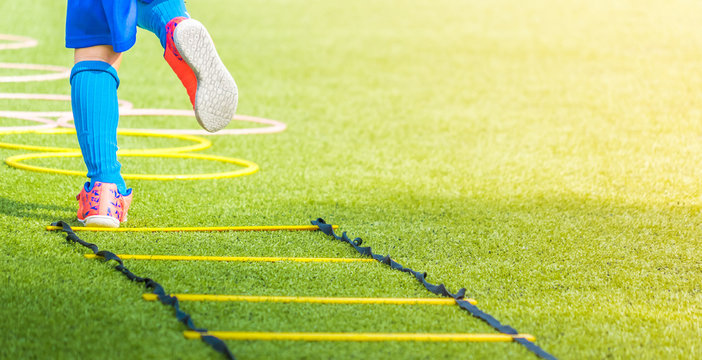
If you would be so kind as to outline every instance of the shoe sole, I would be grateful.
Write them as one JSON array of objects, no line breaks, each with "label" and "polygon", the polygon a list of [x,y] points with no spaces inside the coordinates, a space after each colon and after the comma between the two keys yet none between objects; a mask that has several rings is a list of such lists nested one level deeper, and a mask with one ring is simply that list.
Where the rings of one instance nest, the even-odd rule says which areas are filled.
[{"label": "shoe sole", "polygon": [[98,215],[94,215],[92,216],[87,216],[84,220],[78,219],[80,223],[87,227],[97,227],[118,228],[120,225],[120,221],[114,218],[115,217]]},{"label": "shoe sole", "polygon": [[197,120],[204,129],[210,132],[215,132],[227,126],[232,119],[236,111],[238,99],[238,91],[235,81],[220,59],[210,36],[205,27],[195,19],[186,19],[179,23],[174,32],[173,38],[176,48],[184,60],[193,71],[197,80],[197,89],[195,98],[194,109]]}]

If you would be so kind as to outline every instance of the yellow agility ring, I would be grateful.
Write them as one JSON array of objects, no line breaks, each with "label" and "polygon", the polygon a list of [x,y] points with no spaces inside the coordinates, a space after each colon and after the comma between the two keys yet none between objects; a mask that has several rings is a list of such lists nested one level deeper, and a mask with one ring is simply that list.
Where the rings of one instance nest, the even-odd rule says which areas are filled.
[{"label": "yellow agility ring", "polygon": [[[191,135],[169,134],[160,134],[138,131],[118,130],[116,134],[127,136],[137,136],[152,137],[171,138],[195,142],[195,144],[187,146],[166,148],[146,149],[122,150],[120,154],[141,153],[175,153],[197,151],[206,149],[212,146],[211,141],[205,138]],[[79,148],[67,148],[29,145],[0,142],[0,148],[16,149],[23,150],[49,152],[80,152]],[[59,128],[42,130],[0,131],[0,135],[13,134],[23,134],[27,133],[38,134],[75,134],[75,129]]]},{"label": "yellow agility ring", "polygon": [[[177,174],[173,175],[153,174],[123,174],[123,179],[146,180],[197,180],[230,178],[248,175],[252,174],[258,171],[259,167],[256,163],[246,160],[220,156],[184,153],[145,152],[139,153],[118,151],[118,156],[135,157],[150,157],[183,158],[209,160],[244,166],[244,168],[238,170],[225,172],[198,174]],[[5,161],[9,166],[24,170],[85,177],[87,172],[58,169],[29,165],[20,162],[31,159],[81,157],[82,155],[79,151],[75,152],[43,153],[18,155],[7,158]]]}]

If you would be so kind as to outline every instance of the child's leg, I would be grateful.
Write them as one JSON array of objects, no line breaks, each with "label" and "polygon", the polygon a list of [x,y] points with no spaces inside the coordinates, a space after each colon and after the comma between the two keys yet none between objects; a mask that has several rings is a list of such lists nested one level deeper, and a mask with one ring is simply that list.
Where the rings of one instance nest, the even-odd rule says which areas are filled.
[{"label": "child's leg", "polygon": [[127,189],[120,172],[121,166],[117,159],[117,127],[119,115],[117,97],[117,89],[119,85],[117,70],[121,61],[121,54],[114,52],[111,45],[99,45],[75,50],[75,63],[70,76],[72,105],[77,136],[90,181],[84,187],[78,196],[79,203],[78,220],[89,226],[99,226],[118,227],[120,222],[126,221],[126,213],[131,202],[131,189]]},{"label": "child's leg", "polygon": [[159,38],[165,50],[164,57],[186,88],[197,119],[201,126],[212,133],[225,127],[232,119],[236,110],[238,98],[238,91],[233,78],[220,59],[211,38],[203,25],[196,20],[189,18],[183,0],[138,0],[137,5],[137,22],[138,26],[154,32]]},{"label": "child's leg", "polygon": [[117,159],[117,127],[119,118],[117,92],[119,81],[116,68],[112,64],[118,67],[121,60],[121,54],[115,53],[110,46],[101,45],[88,48],[76,49],[75,54],[75,64],[72,70],[70,79],[72,104],[75,126],[77,135],[90,180],[90,189],[96,182],[115,183],[122,194],[126,194],[127,190],[125,183],[120,173],[121,166]]},{"label": "child's leg", "polygon": [[66,18],[66,47],[75,49],[74,56],[74,65],[70,77],[72,108],[77,136],[90,181],[83,186],[77,197],[79,204],[77,216],[78,220],[88,226],[118,227],[124,221],[132,198],[131,189],[127,189],[120,172],[121,167],[117,159],[117,124],[119,116],[117,98],[117,90],[119,83],[117,72],[122,57],[121,53],[128,50],[136,42],[136,0],[68,0]]}]

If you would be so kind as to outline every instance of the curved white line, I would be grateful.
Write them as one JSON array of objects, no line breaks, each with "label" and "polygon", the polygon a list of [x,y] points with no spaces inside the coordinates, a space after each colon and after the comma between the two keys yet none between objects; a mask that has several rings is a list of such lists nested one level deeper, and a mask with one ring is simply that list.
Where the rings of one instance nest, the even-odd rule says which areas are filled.
[{"label": "curved white line", "polygon": [[20,126],[0,127],[0,132],[5,131],[18,131],[35,130],[53,128],[57,127],[58,123],[55,121],[32,115],[28,115],[9,113],[0,111],[0,117],[5,118],[13,118],[32,121],[38,122],[44,125],[24,126]]},{"label": "curved white line", "polygon": [[[119,128],[123,130],[145,132],[160,134],[193,135],[207,136],[208,135],[242,135],[272,133],[280,132],[286,129],[286,124],[276,120],[243,115],[234,115],[232,120],[265,124],[270,126],[261,128],[241,129],[224,129],[215,133],[211,133],[201,129],[147,129]],[[182,116],[195,117],[194,112],[190,110],[160,109],[120,109],[120,116]],[[59,126],[72,128],[74,125],[69,123],[73,120],[73,114],[67,114],[56,120]]]},{"label": "curved white line", "polygon": [[[0,93],[0,99],[25,100],[36,100],[59,101],[71,101],[70,95],[52,94],[42,94],[20,93]],[[61,117],[71,113],[70,109],[69,111],[1,111],[5,114],[8,114],[22,116],[55,117]],[[120,110],[125,110],[132,109],[134,105],[130,102],[125,100],[118,100]]]},{"label": "curved white line", "polygon": [[46,81],[69,78],[71,70],[65,67],[50,65],[33,64],[11,63],[0,63],[0,68],[9,69],[41,70],[52,71],[53,72],[48,74],[34,75],[10,76],[0,76],[0,83],[18,82]]},{"label": "curved white line", "polygon": [[0,44],[0,50],[27,48],[37,46],[38,42],[37,40],[32,38],[14,35],[4,34],[0,34],[0,40],[11,41],[11,43],[6,43]]},{"label": "curved white line", "polygon": [[[276,120],[244,115],[235,115],[232,120],[250,122],[261,124],[270,125],[262,128],[240,129],[225,129],[213,134],[201,129],[128,129],[134,131],[150,132],[158,134],[193,135],[238,135],[276,133],[286,129],[286,124]],[[0,117],[22,119],[41,123],[44,125],[32,126],[0,127],[0,131],[51,128],[58,126],[69,127],[74,127],[70,122],[74,119],[71,111],[0,111]],[[13,63],[0,63],[0,68],[29,70],[50,71],[48,74],[13,76],[0,76],[0,83],[15,82],[46,81],[69,78],[71,70],[65,67],[52,65]],[[183,116],[194,117],[194,112],[190,110],[150,109],[133,109],[133,103],[123,100],[119,100],[120,116],[147,116],[151,115],[162,116]],[[28,37],[5,34],[0,34],[0,41],[5,40],[10,42],[0,44],[0,50],[25,48],[37,46],[38,40]],[[71,101],[70,95],[46,94],[0,93],[0,99],[48,100],[53,101]],[[54,117],[59,119],[55,121],[43,117]]]}]

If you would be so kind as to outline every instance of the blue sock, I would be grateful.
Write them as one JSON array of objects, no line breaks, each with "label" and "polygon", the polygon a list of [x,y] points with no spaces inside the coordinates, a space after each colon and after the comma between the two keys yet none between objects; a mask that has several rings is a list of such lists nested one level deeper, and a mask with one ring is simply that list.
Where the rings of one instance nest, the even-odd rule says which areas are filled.
[{"label": "blue sock", "polygon": [[142,28],[150,31],[157,35],[160,40],[162,46],[165,50],[166,44],[166,24],[172,19],[176,17],[190,17],[186,10],[185,5],[183,0],[141,0],[137,2],[137,25]]},{"label": "blue sock", "polygon": [[121,166],[117,159],[117,128],[119,117],[117,91],[119,80],[117,72],[110,64],[100,61],[82,61],[74,65],[70,76],[72,109],[77,136],[91,182],[88,188],[92,188],[96,181],[117,184],[120,194],[127,195],[126,185],[120,173]]}]

